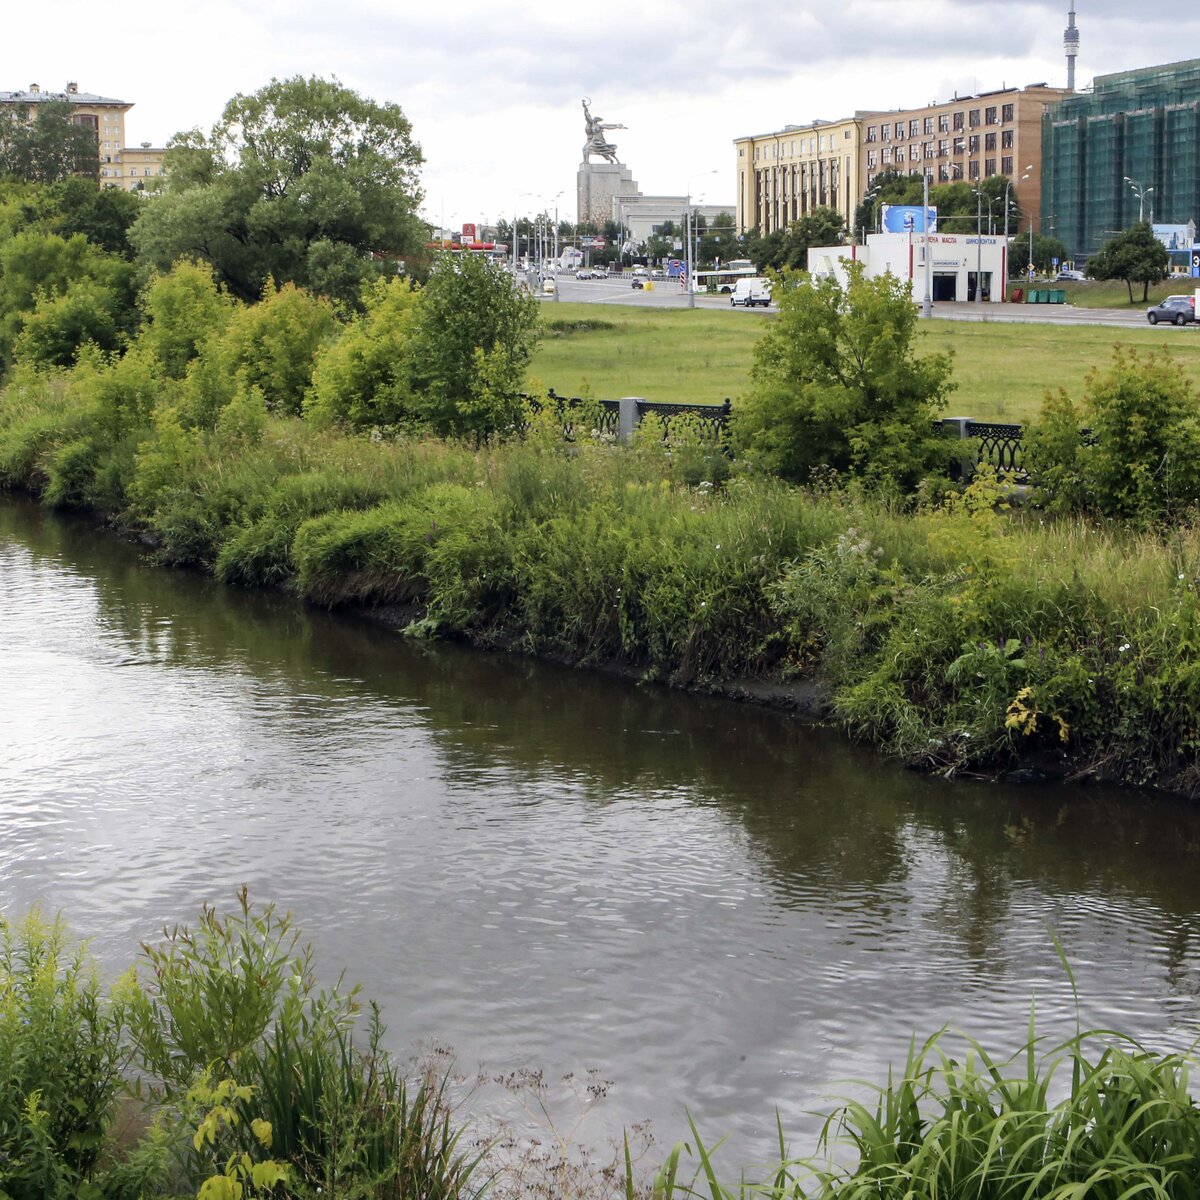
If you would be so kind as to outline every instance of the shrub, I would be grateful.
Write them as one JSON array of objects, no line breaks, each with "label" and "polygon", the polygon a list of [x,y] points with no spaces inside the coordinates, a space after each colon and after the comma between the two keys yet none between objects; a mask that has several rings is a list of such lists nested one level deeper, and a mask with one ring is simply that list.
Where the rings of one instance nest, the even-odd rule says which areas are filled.
[{"label": "shrub", "polygon": [[[1088,511],[1145,521],[1176,513],[1200,501],[1200,405],[1193,387],[1180,365],[1165,354],[1151,353],[1142,359],[1135,350],[1116,347],[1109,370],[1089,372],[1082,405],[1076,405],[1063,393],[1047,397],[1040,418],[1027,432],[1030,468],[1043,504],[1062,510]],[[1080,430],[1089,426],[1093,437],[1084,445]]]},{"label": "shrub", "polygon": [[950,448],[931,428],[951,387],[949,357],[937,354],[917,356],[914,351],[917,314],[907,285],[890,275],[868,280],[860,264],[851,264],[845,289],[833,278],[788,278],[775,291],[780,314],[755,347],[751,387],[733,427],[740,453],[764,469],[795,482],[806,483],[816,468],[828,468],[910,490],[926,475],[946,472]]},{"label": "shrub", "polygon": [[61,920],[48,921],[36,909],[17,925],[0,915],[0,1193],[12,1200],[65,1200],[91,1178],[103,1148],[108,1124],[124,1081],[123,1003],[103,995],[94,970],[82,948],[70,949]]},{"label": "shrub", "polygon": [[141,301],[145,324],[139,336],[139,344],[156,358],[164,375],[173,379],[182,379],[205,341],[226,328],[233,314],[233,300],[216,283],[211,268],[181,259],[165,274],[155,275],[144,290]]}]

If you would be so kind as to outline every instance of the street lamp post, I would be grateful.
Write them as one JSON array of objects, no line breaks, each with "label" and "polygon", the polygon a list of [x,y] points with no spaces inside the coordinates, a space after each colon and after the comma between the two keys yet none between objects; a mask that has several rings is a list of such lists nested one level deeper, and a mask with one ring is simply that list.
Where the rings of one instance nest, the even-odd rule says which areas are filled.
[{"label": "street lamp post", "polygon": [[[1004,208],[1005,216],[1005,243],[1007,246],[1009,235],[1009,221],[1010,207],[1009,194],[1014,180],[1010,179],[1006,182]],[[1022,174],[1017,181],[1019,183],[1029,178],[1033,171],[1033,165],[1029,164],[1024,170]]]},{"label": "street lamp post", "polygon": [[693,271],[692,240],[691,232],[692,228],[692,214],[691,189],[693,181],[704,176],[718,173],[717,168],[698,173],[688,179],[686,201],[686,239],[687,237],[685,262],[686,276],[686,288],[688,300],[687,308],[694,309],[695,305],[695,295]]},{"label": "street lamp post", "polygon": [[977,262],[975,303],[982,303],[982,192],[977,187],[976,191],[977,201]]},{"label": "street lamp post", "polygon": [[1136,181],[1126,175],[1123,180],[1129,184],[1132,190],[1139,200],[1139,223],[1143,222],[1144,218],[1144,211],[1145,197],[1156,191],[1153,186],[1144,188]]},{"label": "street lamp post", "polygon": [[932,315],[931,278],[931,267],[932,251],[930,239],[929,218],[929,192],[930,172],[928,168],[923,168],[923,219],[924,241],[924,294],[922,304],[922,316],[929,319]]}]

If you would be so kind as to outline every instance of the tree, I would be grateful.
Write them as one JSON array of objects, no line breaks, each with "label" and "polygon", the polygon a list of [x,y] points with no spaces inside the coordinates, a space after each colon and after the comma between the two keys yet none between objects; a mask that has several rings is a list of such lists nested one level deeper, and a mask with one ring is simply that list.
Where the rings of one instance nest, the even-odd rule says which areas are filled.
[{"label": "tree", "polygon": [[1142,303],[1147,302],[1149,285],[1166,280],[1169,268],[1169,255],[1164,245],[1154,235],[1149,222],[1138,222],[1103,245],[1098,253],[1089,258],[1086,265],[1088,275],[1099,280],[1122,279],[1127,283],[1130,302],[1134,301],[1133,284],[1137,282],[1143,285]]},{"label": "tree", "polygon": [[806,270],[808,248],[840,244],[845,236],[845,219],[833,208],[818,206],[809,213],[793,222],[783,231],[778,230],[764,237],[747,238],[747,252],[758,270]]},{"label": "tree", "polygon": [[130,234],[142,261],[163,271],[181,256],[196,256],[210,263],[233,295],[248,301],[259,299],[269,278],[279,283],[292,282],[348,304],[357,303],[365,280],[388,273],[387,261],[371,257],[374,251],[391,257],[414,253],[425,239],[416,211],[421,195],[416,174],[423,155],[411,136],[411,125],[397,105],[372,102],[334,81],[298,77],[273,81],[255,94],[234,96],[208,138],[195,130],[172,138],[165,157],[167,191],[151,198]]},{"label": "tree", "polygon": [[511,432],[520,422],[523,375],[536,345],[539,304],[535,297],[518,295],[507,272],[477,255],[446,256],[437,261],[427,286],[419,293],[407,346],[408,376],[412,392],[410,416],[442,436],[484,438],[496,432]]},{"label": "tree", "polygon": [[795,482],[808,483],[814,469],[824,467],[907,488],[948,464],[948,443],[934,432],[933,423],[951,389],[949,357],[938,353],[919,357],[914,350],[917,314],[909,286],[889,275],[867,280],[860,263],[851,263],[845,290],[834,278],[787,277],[774,291],[780,314],[755,347],[751,387],[734,428],[741,453],[773,473]]},{"label": "tree", "polygon": [[99,177],[99,143],[96,128],[74,123],[72,103],[64,100],[40,102],[0,116],[0,175],[11,175],[31,182],[52,183],[78,174],[96,181]]},{"label": "tree", "polygon": [[1030,255],[1030,238],[1027,231],[1010,239],[1009,248],[1009,274],[1014,277],[1024,276],[1027,272],[1030,261],[1034,264],[1035,272],[1041,274],[1050,274],[1054,269],[1055,260],[1061,264],[1069,257],[1067,248],[1061,240],[1050,235],[1034,232],[1032,240],[1032,259]]}]

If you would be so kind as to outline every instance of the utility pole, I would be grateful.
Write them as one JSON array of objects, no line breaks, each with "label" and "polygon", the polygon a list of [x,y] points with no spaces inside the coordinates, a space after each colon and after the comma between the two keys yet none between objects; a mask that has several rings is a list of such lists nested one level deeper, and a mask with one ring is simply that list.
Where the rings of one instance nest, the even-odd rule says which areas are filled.
[{"label": "utility pole", "polygon": [[929,186],[930,172],[926,167],[923,171],[923,218],[924,240],[924,294],[922,304],[922,316],[927,319],[931,317],[932,313],[931,280],[931,267],[932,249],[930,241],[929,216]]}]

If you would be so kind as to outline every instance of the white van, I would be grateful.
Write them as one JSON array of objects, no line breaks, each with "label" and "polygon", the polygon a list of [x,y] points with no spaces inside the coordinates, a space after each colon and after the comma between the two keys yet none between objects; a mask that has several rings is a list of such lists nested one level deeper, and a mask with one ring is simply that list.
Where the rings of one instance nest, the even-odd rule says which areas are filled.
[{"label": "white van", "polygon": [[750,277],[737,280],[733,291],[730,296],[730,306],[742,305],[748,307],[759,305],[764,307],[768,306],[771,300],[771,285],[769,280],[759,277]]}]

